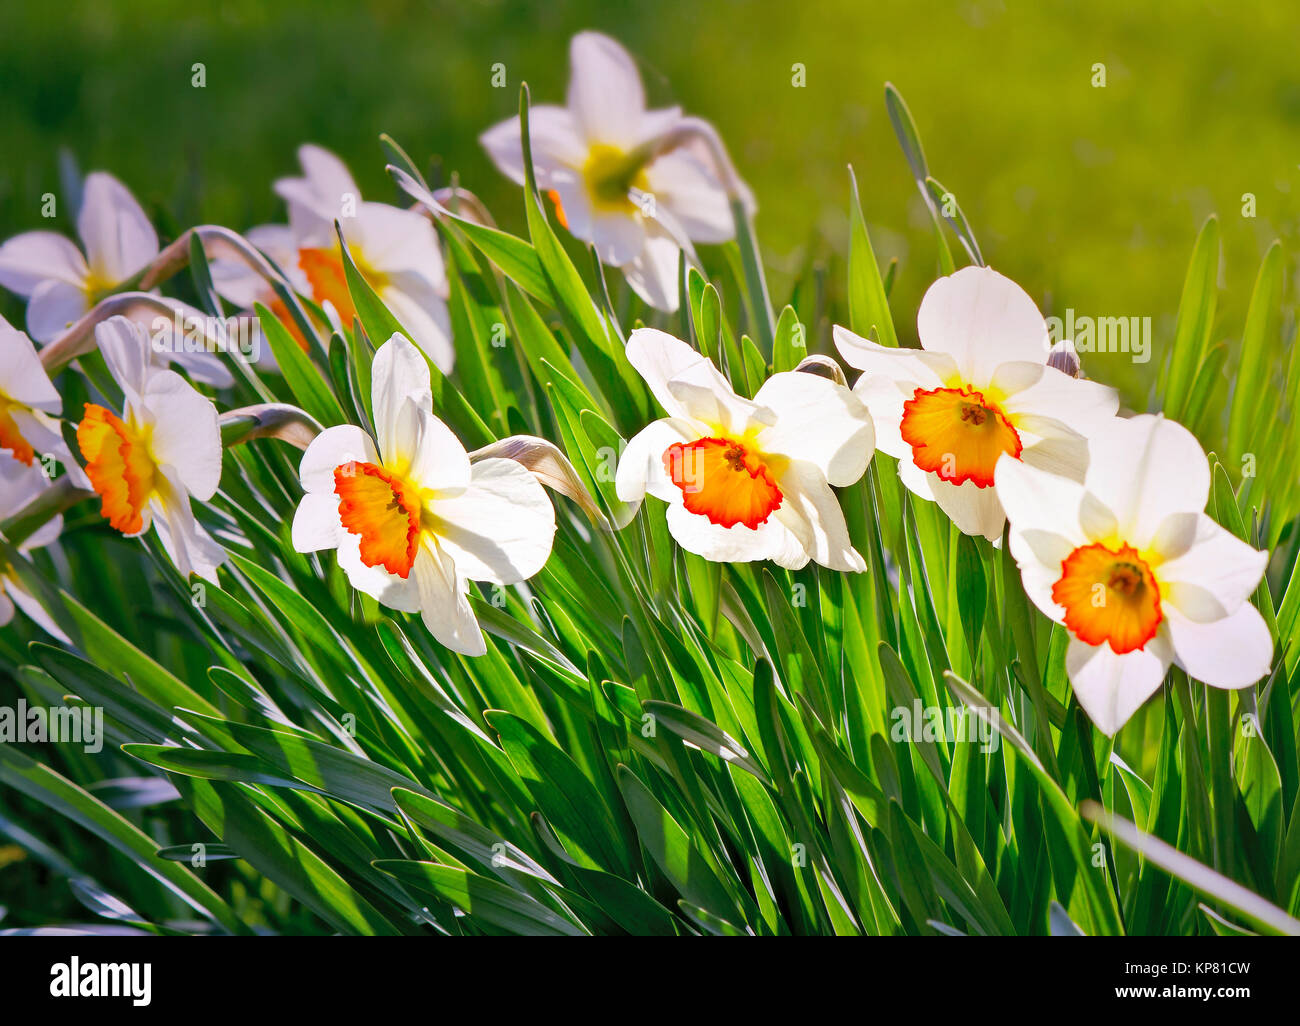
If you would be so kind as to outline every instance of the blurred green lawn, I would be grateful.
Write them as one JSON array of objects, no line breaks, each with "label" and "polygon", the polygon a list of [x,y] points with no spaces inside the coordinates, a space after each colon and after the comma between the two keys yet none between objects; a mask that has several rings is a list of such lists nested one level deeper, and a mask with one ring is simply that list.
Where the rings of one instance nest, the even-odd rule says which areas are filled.
[{"label": "blurred green lawn", "polygon": [[[57,150],[68,146],[83,169],[110,168],[144,200],[184,224],[216,221],[239,227],[282,218],[269,181],[293,170],[295,146],[310,139],[340,152],[371,199],[392,197],[376,136],[387,130],[420,161],[434,155],[485,198],[505,227],[522,229],[520,193],[490,166],[477,144],[478,132],[517,109],[519,81],[529,82],[535,101],[559,101],[567,78],[567,37],[585,27],[605,29],[637,54],[653,101],[679,103],[717,123],[760,201],[758,225],[779,303],[809,251],[827,261],[846,247],[847,163],[855,165],[879,256],[901,258],[894,304],[902,335],[913,333],[915,306],[936,265],[928,221],[892,135],[882,100],[883,82],[896,82],[914,112],[934,174],[957,195],[992,265],[1024,283],[1048,313],[1153,317],[1156,347],[1151,364],[1136,367],[1126,356],[1094,357],[1089,372],[1122,386],[1131,405],[1142,405],[1173,332],[1173,316],[1195,233],[1210,212],[1222,217],[1224,254],[1219,338],[1238,337],[1253,275],[1271,238],[1296,244],[1300,149],[1300,78],[1294,61],[1300,11],[1294,3],[1086,3],[714,2],[619,3],[590,0],[530,4],[499,0],[423,4],[398,0],[259,3],[237,0],[202,7],[174,0],[7,5],[0,19],[3,108],[0,112],[0,238],[39,225],[40,194],[58,189]],[[490,87],[493,63],[507,66],[508,89]],[[190,86],[195,62],[206,67],[206,89]],[[1257,217],[1242,217],[1244,193],[1256,196]],[[1096,63],[1106,65],[1106,88],[1091,85]],[[806,87],[791,85],[796,62],[806,66]]]}]

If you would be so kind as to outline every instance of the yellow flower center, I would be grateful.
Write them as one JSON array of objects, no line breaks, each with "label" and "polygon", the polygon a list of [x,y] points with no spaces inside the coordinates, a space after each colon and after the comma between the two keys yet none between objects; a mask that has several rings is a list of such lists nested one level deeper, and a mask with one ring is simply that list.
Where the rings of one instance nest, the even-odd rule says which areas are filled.
[{"label": "yellow flower center", "polygon": [[648,193],[649,183],[645,171],[644,156],[627,153],[617,147],[604,144],[596,144],[591,147],[582,171],[585,184],[594,209],[599,212],[612,213],[636,213],[637,206],[628,196],[629,190],[635,188]]},{"label": "yellow flower center", "polygon": [[157,486],[156,464],[153,458],[147,431],[126,423],[104,407],[88,403],[77,431],[77,442],[86,464],[86,472],[102,502],[101,512],[114,528],[128,535],[138,533],[143,527],[143,511]]},{"label": "yellow flower center", "polygon": [[1078,547],[1062,562],[1062,576],[1052,587],[1052,599],[1065,610],[1065,625],[1081,640],[1090,645],[1109,644],[1114,652],[1122,654],[1141,648],[1155,636],[1162,618],[1160,587],[1149,564],[1136,549],[1122,542],[1112,548],[1100,542]]},{"label": "yellow flower center", "polygon": [[1003,452],[1019,458],[1023,445],[1018,433],[1000,407],[977,390],[964,388],[915,389],[913,398],[905,402],[900,431],[904,441],[912,447],[914,463],[920,468],[956,485],[971,481],[981,488],[993,486],[995,465]]}]

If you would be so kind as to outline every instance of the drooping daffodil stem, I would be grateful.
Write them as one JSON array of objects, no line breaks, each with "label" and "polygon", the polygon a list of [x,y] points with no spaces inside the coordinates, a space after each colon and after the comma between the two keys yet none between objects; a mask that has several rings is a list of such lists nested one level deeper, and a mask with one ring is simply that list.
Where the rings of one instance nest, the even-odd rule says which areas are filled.
[{"label": "drooping daffodil stem", "polygon": [[225,227],[213,225],[200,225],[187,230],[160,252],[156,258],[141,272],[138,288],[143,291],[150,290],[190,264],[191,239],[197,236],[203,244],[204,252],[209,258],[232,257],[241,261],[270,283],[284,281],[283,277],[269,260],[241,235]]},{"label": "drooping daffodil stem", "polygon": [[[61,335],[41,350],[41,362],[51,377],[73,360],[95,350],[95,326],[120,314],[134,320],[150,312],[170,320],[178,315],[177,301],[148,292],[190,264],[192,239],[200,239],[207,257],[232,257],[243,262],[271,285],[288,296],[291,303],[298,303],[292,287],[277,268],[250,243],[236,232],[220,226],[203,225],[189,229],[165,248],[130,282],[126,283],[127,291],[119,291],[101,300]],[[217,352],[225,349],[225,339],[209,336],[205,328],[205,336]]]},{"label": "drooping daffodil stem", "polygon": [[278,438],[304,451],[322,429],[321,425],[305,411],[288,404],[266,403],[226,411],[219,416],[219,423],[223,445],[227,448],[261,438]]},{"label": "drooping daffodil stem", "polygon": [[[117,293],[102,300],[72,325],[60,336],[40,351],[40,360],[51,378],[70,362],[96,349],[95,327],[115,316],[123,316],[131,320],[138,320],[142,314],[152,313],[170,320],[177,314],[177,301],[145,292],[134,291]],[[223,340],[213,339],[214,345],[224,345]]]}]

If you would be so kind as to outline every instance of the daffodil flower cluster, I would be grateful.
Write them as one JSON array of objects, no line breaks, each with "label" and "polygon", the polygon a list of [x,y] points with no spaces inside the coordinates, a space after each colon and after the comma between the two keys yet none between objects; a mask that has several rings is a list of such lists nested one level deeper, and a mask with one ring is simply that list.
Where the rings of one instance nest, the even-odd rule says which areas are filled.
[{"label": "daffodil flower cluster", "polygon": [[[663,415],[635,431],[618,458],[612,490],[633,511],[648,496],[665,504],[667,529],[681,549],[718,563],[766,561],[794,570],[811,564],[848,574],[867,571],[835,491],[861,480],[877,450],[889,458],[909,493],[937,504],[960,532],[1011,548],[1029,600],[1070,634],[1065,664],[1079,703],[1103,732],[1113,735],[1177,665],[1208,685],[1241,689],[1261,679],[1273,663],[1273,638],[1251,599],[1269,559],[1206,516],[1211,474],[1205,453],[1189,430],[1160,416],[1121,416],[1115,390],[1058,369],[1043,315],[1023,288],[985,266],[968,266],[932,283],[916,314],[920,349],[885,346],[836,325],[833,339],[844,362],[861,373],[852,387],[817,363],[769,375],[750,395],[738,395],[718,365],[687,342],[653,326],[633,329],[619,358],[641,378]],[[350,336],[359,315],[347,260],[405,331],[381,341],[369,367],[369,425],[337,424],[301,438],[300,496],[289,534],[298,553],[333,552],[351,587],[393,610],[417,614],[439,644],[472,657],[488,651],[470,600],[470,581],[508,588],[538,575],[551,555],[557,513],[543,485],[556,481],[519,458],[470,452],[439,415],[431,375],[455,373],[448,280],[429,193],[421,211],[364,200],[343,162],[317,146],[298,151],[303,174],[274,184],[287,206],[287,224],[253,228],[246,249],[215,254],[210,268],[215,291],[240,309],[265,308],[310,351],[276,281],[310,303],[328,331]],[[121,182],[98,171],[87,177],[76,223],[82,247],[50,231],[30,231],[0,245],[0,284],[27,302],[27,333],[0,323],[0,523],[30,506],[61,469],[73,486],[93,493],[108,527],[129,538],[152,533],[180,574],[219,583],[231,540],[202,522],[223,476],[222,380],[207,361],[161,357],[138,318],[94,316],[102,301],[153,280],[161,249],[153,226]],[[697,262],[693,246],[731,240],[755,204],[710,126],[673,108],[650,109],[633,61],[617,43],[593,32],[573,39],[567,104],[532,106],[528,126],[534,178],[562,224],[658,311],[677,309],[680,261]],[[48,355],[93,334],[81,357],[98,350],[109,377],[88,377],[96,400],[66,410],[52,375],[71,372]],[[524,126],[513,117],[483,133],[482,145],[503,174],[525,183]],[[59,638],[60,629],[15,575],[0,567],[0,624],[21,609]],[[23,552],[57,543],[62,521],[56,515],[23,540]],[[275,374],[272,361],[252,373]]]}]

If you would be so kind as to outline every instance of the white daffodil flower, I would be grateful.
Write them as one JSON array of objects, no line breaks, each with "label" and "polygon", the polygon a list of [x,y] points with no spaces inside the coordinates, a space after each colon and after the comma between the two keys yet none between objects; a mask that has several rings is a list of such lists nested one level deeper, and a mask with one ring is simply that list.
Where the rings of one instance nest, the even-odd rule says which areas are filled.
[{"label": "white daffodil flower", "polygon": [[[0,522],[20,512],[49,486],[49,482],[39,466],[24,464],[4,453],[0,453]],[[69,639],[46,612],[39,602],[23,585],[14,571],[0,562],[0,628],[11,622],[17,608],[58,640],[69,643]],[[28,553],[57,541],[62,529],[63,518],[59,515],[48,520],[19,546],[19,552]]]},{"label": "white daffodil flower", "polygon": [[1020,568],[1026,593],[1041,611],[1070,631],[1065,664],[1079,703],[1101,730],[1112,736],[1159,687],[1171,662],[1206,684],[1223,688],[1246,688],[1269,671],[1274,645],[1262,616],[1249,601],[1266,568],[1269,557],[1220,527],[1204,513],[1212,479],[1207,458],[1193,435],[1178,423],[1145,414],[1127,420],[1115,418],[1089,436],[1089,465],[1082,483],[1047,473],[1005,455],[996,464],[996,490],[1010,520],[1010,548]]},{"label": "white daffodil flower", "polygon": [[864,474],[875,445],[870,413],[848,388],[812,373],[782,372],[767,379],[752,401],[738,396],[711,361],[683,342],[657,329],[635,329],[626,347],[628,360],[641,375],[668,416],[651,424],[629,441],[616,470],[616,495],[625,502],[640,502],[647,492],[668,503],[667,520],[671,534],[684,549],[720,563],[768,560],[796,570],[812,560],[831,569],[862,572],[867,564],[851,544],[843,513],[831,486],[849,486]]},{"label": "white daffodil flower", "polygon": [[73,458],[61,432],[57,418],[61,411],[62,402],[43,365],[33,344],[26,334],[12,327],[4,318],[0,316],[0,459],[6,454],[25,466],[35,467],[48,477],[54,473],[48,462],[51,457],[64,467],[78,486],[89,487],[89,483]]},{"label": "white daffodil flower", "polygon": [[988,268],[970,266],[935,282],[924,295],[916,320],[922,349],[884,347],[836,325],[833,338],[845,362],[863,371],[854,389],[872,412],[878,448],[898,460],[898,475],[910,492],[937,503],[963,533],[999,540],[1006,517],[994,488],[994,469],[1003,453],[1035,467],[1081,481],[1087,466],[1087,436],[1118,413],[1118,395],[1112,388],[1075,378],[1047,364],[1051,349],[1046,321],[1031,298],[1015,282]]},{"label": "white daffodil flower", "polygon": [[141,271],[159,252],[158,236],[142,208],[122,183],[106,172],[93,172],[85,178],[81,207],[77,217],[77,230],[84,247],[84,254],[68,239],[52,231],[32,231],[17,236],[0,245],[0,285],[27,300],[26,323],[33,338],[42,343],[51,341],[89,310],[100,299],[114,291]]},{"label": "white daffodil flower", "polygon": [[[596,32],[583,32],[571,39],[567,106],[539,105],[529,108],[530,141],[537,186],[555,205],[559,221],[576,238],[592,244],[602,262],[622,269],[630,285],[646,302],[661,310],[674,311],[678,303],[677,275],[680,250],[694,243],[722,243],[736,235],[726,180],[750,214],[755,209],[751,193],[734,176],[711,127],[697,119],[684,117],[679,107],[647,111],[643,86],[633,59],[616,41]],[[526,182],[520,123],[517,116],[493,126],[480,140],[499,170],[519,184]]]},{"label": "white daffodil flower", "polygon": [[293,521],[292,542],[300,553],[336,548],[338,561],[353,587],[392,609],[420,613],[424,624],[442,645],[467,655],[484,655],[487,647],[467,597],[469,579],[507,586],[535,576],[550,555],[555,527],[555,510],[536,477],[513,459],[485,458],[472,463],[461,442],[433,412],[429,369],[422,354],[404,337],[397,333],[376,352],[372,367],[372,401],[376,438],[349,424],[327,428],[306,449],[299,469],[304,495]]},{"label": "white daffodil flower", "polygon": [[[337,157],[316,145],[303,145],[298,152],[304,177],[280,179],[273,187],[288,205],[289,226],[265,225],[250,230],[245,237],[279,265],[297,291],[314,299],[337,318],[338,326],[350,330],[356,313],[345,275],[343,260],[334,225],[338,221],[357,269],[429,358],[445,373],[452,369],[454,358],[447,301],[449,285],[435,229],[422,214],[381,203],[365,202],[348,169]],[[212,263],[214,285],[223,297],[247,310],[260,301],[280,318],[303,346],[306,341],[267,282],[241,261],[220,258]]]},{"label": "white daffodil flower", "polygon": [[107,366],[125,396],[121,417],[101,405],[88,403],[76,434],[88,477],[102,501],[101,512],[113,528],[128,536],[138,536],[154,526],[161,544],[184,577],[195,574],[217,583],[217,569],[226,559],[224,550],[193,517],[191,497],[204,501],[215,495],[221,473],[223,451],[216,407],[176,373],[150,364],[150,342],[144,330],[124,317],[113,317],[96,327],[96,339]]}]

